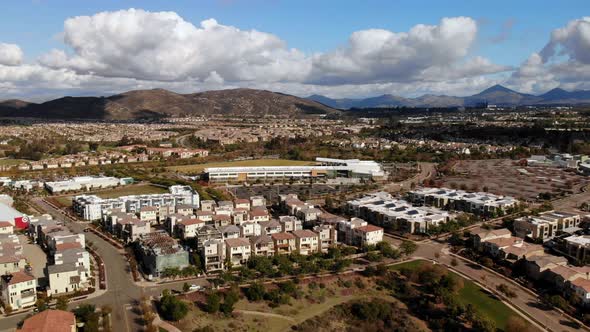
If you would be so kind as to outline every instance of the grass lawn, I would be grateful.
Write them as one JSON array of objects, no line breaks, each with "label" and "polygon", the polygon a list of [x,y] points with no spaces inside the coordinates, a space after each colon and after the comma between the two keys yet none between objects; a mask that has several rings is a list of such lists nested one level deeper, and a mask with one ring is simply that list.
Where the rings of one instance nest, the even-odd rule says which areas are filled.
[{"label": "grass lawn", "polygon": [[[504,329],[507,321],[510,316],[519,316],[518,314],[502,302],[491,295],[472,281],[465,279],[451,271],[456,276],[463,279],[464,283],[464,287],[459,292],[458,301],[465,305],[470,304],[474,306],[476,310],[495,321],[497,328]],[[399,270],[403,268],[415,269],[419,267],[423,264],[432,264],[429,262],[420,260],[417,260],[392,266],[392,269]]]},{"label": "grass lawn", "polygon": [[459,292],[459,296],[458,300],[465,305],[470,304],[474,306],[477,310],[486,316],[495,321],[498,328],[503,329],[505,328],[507,321],[510,316],[519,316],[517,313],[500,301],[493,297],[473,282],[468,280],[464,280],[464,287]]},{"label": "grass lawn", "polygon": [[136,185],[129,185],[97,192],[96,195],[102,198],[114,198],[122,196],[132,195],[153,194],[166,193],[169,191],[165,188],[164,188],[148,184],[140,184]]},{"label": "grass lawn", "polygon": [[221,162],[176,166],[170,166],[166,168],[168,169],[180,172],[191,173],[195,173],[202,172],[204,168],[213,167],[237,167],[260,166],[300,166],[313,165],[317,163],[310,161],[284,160],[286,159],[259,159],[257,160],[245,160],[241,161]]},{"label": "grass lawn", "polygon": [[9,159],[0,159],[0,166],[5,166],[16,165],[27,161],[28,160],[18,159],[13,159],[7,158]]}]

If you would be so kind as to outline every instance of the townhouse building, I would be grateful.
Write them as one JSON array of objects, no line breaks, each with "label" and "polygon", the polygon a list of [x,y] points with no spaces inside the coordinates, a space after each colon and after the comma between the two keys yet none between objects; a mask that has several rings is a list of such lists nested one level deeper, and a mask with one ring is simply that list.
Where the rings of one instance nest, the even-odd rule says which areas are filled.
[{"label": "townhouse building", "polygon": [[307,255],[319,252],[319,241],[318,234],[310,230],[297,230],[292,232],[295,237],[295,243],[297,252],[302,255]]},{"label": "townhouse building", "polygon": [[534,240],[545,241],[551,239],[560,233],[569,233],[578,230],[580,219],[579,215],[564,212],[552,211],[548,211],[542,213],[537,216],[527,216],[516,219],[514,223],[514,231],[517,236],[522,237],[528,237]]},{"label": "townhouse building", "polygon": [[225,267],[225,257],[226,253],[225,242],[222,238],[213,238],[204,241],[200,250],[201,255],[203,262],[204,267],[207,272],[223,270]]},{"label": "townhouse building", "polygon": [[281,233],[277,233],[270,235],[273,241],[275,253],[279,255],[285,254],[289,254],[293,253],[296,249],[296,239],[294,235],[290,233],[282,232]]},{"label": "townhouse building", "polygon": [[230,238],[225,240],[226,254],[226,258],[232,267],[238,267],[246,264],[251,255],[251,245],[249,240],[245,238]]},{"label": "townhouse building", "polygon": [[252,255],[257,256],[262,256],[271,257],[275,255],[275,249],[273,239],[268,235],[260,235],[258,236],[252,236],[248,238],[250,242],[252,251]]},{"label": "townhouse building", "polygon": [[36,278],[22,271],[18,271],[3,275],[0,278],[2,294],[2,298],[5,305],[10,305],[12,309],[17,310],[33,306],[37,300],[37,294],[36,292],[37,282]]}]

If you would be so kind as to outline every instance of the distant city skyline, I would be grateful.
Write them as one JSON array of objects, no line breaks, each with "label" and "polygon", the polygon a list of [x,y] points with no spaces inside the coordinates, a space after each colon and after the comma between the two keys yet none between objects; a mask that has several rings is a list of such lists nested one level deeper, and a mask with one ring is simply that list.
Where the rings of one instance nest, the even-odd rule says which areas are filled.
[{"label": "distant city skyline", "polygon": [[590,15],[590,4],[586,1],[505,1],[485,2],[463,1],[319,1],[170,1],[159,3],[132,1],[36,1],[4,3],[0,31],[0,100],[14,98],[41,101],[67,95],[109,95],[135,89],[163,88],[182,93],[240,87],[264,89],[304,96],[319,94],[335,98],[358,98],[387,94],[414,97],[426,94],[471,95],[498,83],[523,93],[540,94],[558,86],[567,90],[590,89]]}]

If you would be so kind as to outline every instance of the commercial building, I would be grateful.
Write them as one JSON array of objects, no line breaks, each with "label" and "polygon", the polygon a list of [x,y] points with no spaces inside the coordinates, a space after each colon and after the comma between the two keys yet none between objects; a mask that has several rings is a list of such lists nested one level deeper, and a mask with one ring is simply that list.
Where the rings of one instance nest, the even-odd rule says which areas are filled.
[{"label": "commercial building", "polygon": [[248,167],[226,167],[206,168],[204,172],[209,181],[216,182],[250,182],[260,180],[285,179],[293,179],[298,180],[310,178],[354,177],[361,178],[381,179],[386,175],[381,165],[374,161],[364,161],[356,159],[346,160],[323,158],[316,158],[316,161],[323,165],[313,166],[270,166]]},{"label": "commercial building", "polygon": [[113,177],[95,176],[83,176],[79,177],[75,177],[69,180],[50,182],[45,182],[45,188],[52,194],[69,191],[74,191],[98,189],[104,188],[115,187],[120,185],[124,185],[128,182],[126,180]]}]

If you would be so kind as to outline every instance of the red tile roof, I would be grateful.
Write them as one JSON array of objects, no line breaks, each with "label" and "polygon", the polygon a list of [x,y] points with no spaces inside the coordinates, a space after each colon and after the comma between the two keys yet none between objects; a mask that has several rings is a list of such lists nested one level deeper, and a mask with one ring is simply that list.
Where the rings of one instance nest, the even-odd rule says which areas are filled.
[{"label": "red tile roof", "polygon": [[35,280],[36,279],[32,276],[22,271],[18,271],[2,277],[9,283],[7,284],[12,285],[24,282]]},{"label": "red tile roof", "polygon": [[365,225],[367,226],[362,226],[354,229],[366,233],[370,232],[383,231],[383,228],[373,225]]},{"label": "red tile roof", "polygon": [[250,246],[250,241],[246,238],[233,238],[229,239],[226,239],[225,241],[227,246],[231,247]]},{"label": "red tile roof", "polygon": [[48,309],[25,320],[22,327],[19,331],[26,332],[67,332],[72,331],[76,323],[75,317],[73,313],[65,311]]},{"label": "red tile roof", "polygon": [[314,232],[310,230],[297,230],[292,232],[293,235],[300,238],[317,237],[318,235]]},{"label": "red tile roof", "polygon": [[275,240],[286,240],[295,239],[295,237],[293,234],[289,233],[281,232],[283,233],[275,233],[270,236]]},{"label": "red tile roof", "polygon": [[63,251],[69,249],[78,248],[82,248],[81,244],[78,242],[65,242],[67,243],[57,244],[56,247],[56,251]]},{"label": "red tile roof", "polygon": [[178,222],[178,224],[181,224],[185,226],[200,224],[204,224],[205,222],[205,221],[198,219],[189,219],[187,220],[183,220]]},{"label": "red tile roof", "polygon": [[7,221],[0,221],[0,227],[12,227],[15,226],[11,223]]}]

